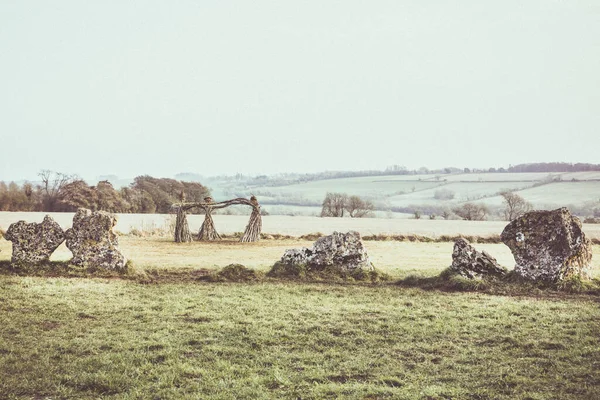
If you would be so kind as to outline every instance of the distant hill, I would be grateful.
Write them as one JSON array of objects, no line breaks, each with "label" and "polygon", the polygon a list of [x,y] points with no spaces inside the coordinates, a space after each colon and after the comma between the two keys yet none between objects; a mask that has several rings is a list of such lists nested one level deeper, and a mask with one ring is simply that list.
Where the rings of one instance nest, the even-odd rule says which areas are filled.
[{"label": "distant hill", "polygon": [[213,195],[217,198],[258,196],[265,209],[281,210],[283,205],[286,214],[310,215],[316,214],[327,192],[340,192],[358,196],[372,201],[380,212],[388,212],[411,213],[417,210],[438,215],[444,211],[468,202],[484,203],[493,210],[502,208],[502,199],[498,193],[507,190],[515,191],[539,209],[548,209],[567,206],[580,215],[591,215],[595,209],[600,209],[600,171],[588,171],[590,172],[538,173],[458,173],[445,175],[437,174],[368,176],[317,180],[297,183],[284,183],[277,185],[272,182],[260,182],[252,179],[244,180],[211,180],[210,185]]}]

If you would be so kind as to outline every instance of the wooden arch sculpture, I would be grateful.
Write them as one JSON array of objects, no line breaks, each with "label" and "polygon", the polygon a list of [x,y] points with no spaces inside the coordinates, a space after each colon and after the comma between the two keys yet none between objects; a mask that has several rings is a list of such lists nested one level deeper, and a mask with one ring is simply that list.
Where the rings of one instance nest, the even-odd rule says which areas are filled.
[{"label": "wooden arch sculpture", "polygon": [[174,236],[175,242],[191,242],[192,238],[190,233],[186,215],[186,211],[195,208],[201,208],[205,213],[205,218],[198,235],[198,240],[205,241],[220,240],[221,236],[216,231],[212,217],[212,211],[234,205],[247,205],[252,207],[252,212],[247,226],[240,240],[242,242],[255,242],[259,240],[262,227],[262,221],[260,211],[260,206],[255,196],[251,196],[250,200],[243,198],[239,198],[215,203],[211,197],[204,198],[204,202],[196,203],[183,203],[175,204],[171,206],[177,210],[177,215]]}]

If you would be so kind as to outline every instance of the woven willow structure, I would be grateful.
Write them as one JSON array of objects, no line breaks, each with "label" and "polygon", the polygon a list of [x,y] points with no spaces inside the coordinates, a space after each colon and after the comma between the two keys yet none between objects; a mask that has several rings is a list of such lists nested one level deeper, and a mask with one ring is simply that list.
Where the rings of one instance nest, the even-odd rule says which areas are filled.
[{"label": "woven willow structure", "polygon": [[174,204],[172,207],[177,210],[177,217],[174,238],[175,242],[191,242],[192,238],[189,229],[186,216],[186,212],[194,208],[199,208],[203,210],[205,214],[205,219],[198,234],[198,240],[207,241],[220,240],[221,236],[216,231],[212,217],[212,211],[234,205],[247,205],[252,207],[252,212],[247,226],[240,240],[242,242],[255,242],[259,240],[262,227],[262,221],[260,211],[260,206],[255,196],[251,196],[250,200],[243,198],[238,198],[221,202],[214,202],[211,197],[204,198],[204,202],[196,203],[184,203]]}]

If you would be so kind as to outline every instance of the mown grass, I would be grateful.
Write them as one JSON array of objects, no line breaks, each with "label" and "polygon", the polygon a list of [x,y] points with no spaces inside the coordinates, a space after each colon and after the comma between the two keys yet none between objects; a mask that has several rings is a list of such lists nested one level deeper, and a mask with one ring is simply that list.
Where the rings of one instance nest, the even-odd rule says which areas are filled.
[{"label": "mown grass", "polygon": [[600,393],[600,311],[597,297],[543,298],[493,296],[474,293],[449,293],[393,286],[335,285],[296,283],[220,283],[144,285],[124,280],[0,276],[0,398],[185,398],[208,399],[241,398],[250,399],[291,398],[313,399],[332,398],[480,399],[596,399]]}]

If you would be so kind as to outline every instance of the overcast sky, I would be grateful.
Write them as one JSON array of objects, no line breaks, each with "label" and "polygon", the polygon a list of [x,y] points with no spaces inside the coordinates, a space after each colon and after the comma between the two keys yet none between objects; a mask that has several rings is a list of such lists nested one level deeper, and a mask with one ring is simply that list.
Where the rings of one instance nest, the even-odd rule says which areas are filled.
[{"label": "overcast sky", "polygon": [[314,172],[324,170],[382,169],[395,163],[413,168],[506,166],[526,162],[555,161],[600,163],[600,0],[428,1],[364,1],[360,0],[268,1],[48,1],[0,0],[0,180],[34,179],[41,168],[76,174],[89,179],[112,173],[124,178],[145,174],[167,177],[182,171],[208,175],[242,173]]}]

